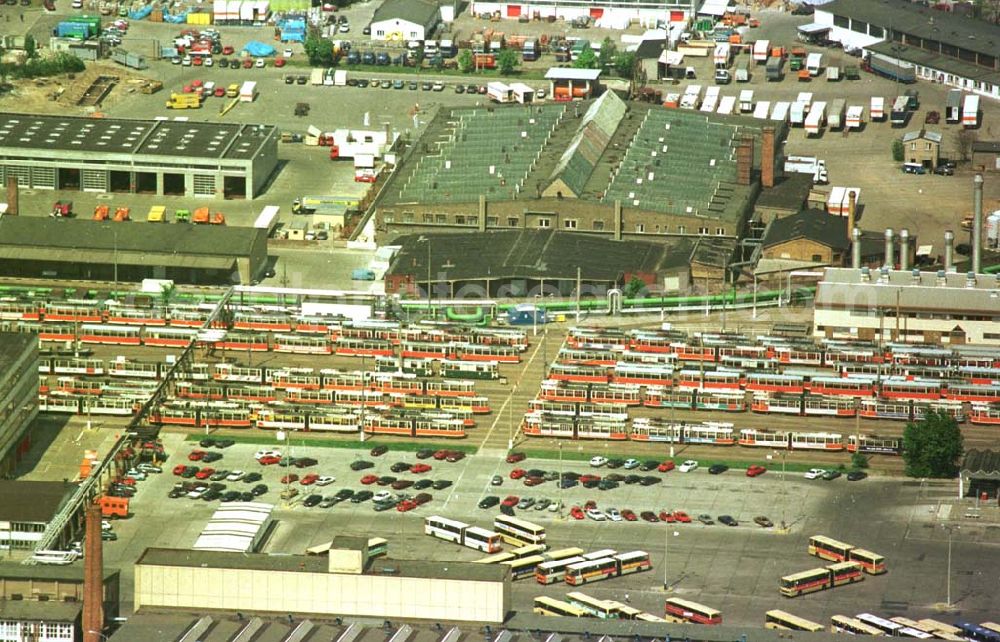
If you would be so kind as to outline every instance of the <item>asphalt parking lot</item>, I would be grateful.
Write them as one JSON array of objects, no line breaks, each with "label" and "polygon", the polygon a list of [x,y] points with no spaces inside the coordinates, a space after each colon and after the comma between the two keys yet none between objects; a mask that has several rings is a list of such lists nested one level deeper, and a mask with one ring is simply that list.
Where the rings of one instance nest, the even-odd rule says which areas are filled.
[{"label": "asphalt parking lot", "polygon": [[[342,502],[330,508],[306,508],[300,501],[310,492],[331,496],[342,488],[384,490],[359,483],[364,474],[386,475],[395,461],[417,462],[413,454],[393,451],[376,458],[368,456],[369,443],[354,449],[291,446],[293,457],[313,456],[320,464],[304,470],[257,465],[252,455],[260,448],[287,449],[276,440],[273,444],[238,444],[220,451],[224,458],[211,464],[216,469],[259,471],[270,490],[259,500],[275,504],[276,527],[262,549],[270,554],[298,554],[339,534],[387,537],[392,558],[476,561],[485,554],[423,535],[423,518],[434,513],[488,528],[498,511],[477,509],[480,498],[492,494],[560,500],[567,507],[595,499],[600,508],[643,510],[684,510],[693,517],[706,512],[716,520],[715,525],[578,521],[551,511],[517,510],[518,516],[546,526],[550,548],[645,550],[651,554],[653,571],[585,586],[584,591],[601,598],[629,599],[634,606],[657,613],[662,608],[664,569],[669,592],[721,609],[730,624],[758,625],[767,609],[779,607],[821,622],[833,614],[869,611],[888,615],[933,616],[943,600],[948,537],[943,525],[960,527],[954,531],[953,598],[961,615],[985,620],[994,607],[995,581],[1000,564],[992,552],[1000,542],[997,509],[983,507],[980,520],[966,520],[951,483],[927,483],[871,478],[860,482],[804,480],[800,472],[783,476],[778,468],[752,479],[735,469],[716,476],[707,474],[707,460],[694,472],[647,473],[663,479],[654,486],[622,485],[615,490],[557,489],[554,481],[530,489],[508,476],[516,466],[559,471],[559,461],[528,460],[512,466],[494,455],[472,455],[455,464],[427,459],[434,469],[421,475],[395,474],[398,478],[448,480],[453,483],[444,490],[427,489],[434,500],[410,512],[375,512],[371,502]],[[132,589],[131,564],[147,546],[190,547],[219,502],[165,498],[179,478],[170,473],[176,464],[190,464],[186,455],[199,444],[173,433],[163,435],[169,457],[162,473],[142,482],[132,504],[133,518],[114,523],[119,540],[105,544],[105,563],[122,566],[123,597],[129,602]],[[789,600],[778,595],[777,582],[780,576],[821,565],[806,553],[806,540],[813,534],[825,534],[885,554],[891,572],[853,585]],[[301,476],[310,471],[336,477],[336,482],[321,488],[290,484],[301,492],[288,506],[278,496],[284,486],[279,479],[290,471]],[[542,586],[527,578],[513,584],[513,607],[524,610],[536,594],[561,595],[568,591],[565,585]],[[359,458],[372,460],[375,468],[351,472],[349,463]],[[756,515],[768,515],[778,526],[766,530],[751,522]],[[594,472],[584,461],[562,463],[565,471]],[[723,527],[716,518],[727,513],[739,521],[739,527]],[[226,488],[247,490],[253,485],[235,481]],[[504,477],[501,487],[489,485],[494,473]],[[783,518],[789,528],[779,529]]]}]

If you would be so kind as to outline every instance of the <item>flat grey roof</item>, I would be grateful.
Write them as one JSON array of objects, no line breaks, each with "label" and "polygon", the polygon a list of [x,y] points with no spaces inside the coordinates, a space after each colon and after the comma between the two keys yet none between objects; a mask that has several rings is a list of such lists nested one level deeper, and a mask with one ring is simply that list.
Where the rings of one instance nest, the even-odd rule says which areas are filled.
[{"label": "flat grey roof", "polygon": [[0,620],[64,622],[74,622],[84,607],[82,601],[76,602],[25,600],[0,600]]},{"label": "flat grey roof", "polygon": [[29,348],[33,345],[37,346],[37,342],[34,336],[22,333],[8,332],[0,332],[0,363],[7,365],[11,364]]},{"label": "flat grey roof", "polygon": [[937,310],[956,315],[976,313],[994,316],[1000,315],[1000,305],[996,296],[1000,285],[1000,279],[994,275],[979,274],[974,284],[968,285],[966,274],[946,273],[940,284],[936,272],[917,272],[915,277],[910,271],[889,270],[885,282],[880,281],[882,275],[879,270],[870,270],[870,281],[864,282],[861,270],[850,268],[827,268],[817,288],[815,303],[817,309],[828,308],[854,307],[861,304],[878,308],[899,306],[904,309]]},{"label": "flat grey roof", "polygon": [[816,11],[847,17],[866,22],[898,32],[909,34],[989,55],[996,55],[1000,48],[1000,27],[983,20],[974,19],[943,11],[934,10],[916,3],[899,0],[835,0],[829,3],[817,6]]},{"label": "flat grey roof", "polygon": [[11,248],[16,251],[29,248],[52,253],[54,261],[68,253],[92,251],[117,252],[121,256],[133,252],[148,255],[167,254],[182,256],[224,257],[228,266],[236,257],[250,255],[260,235],[267,236],[267,230],[252,227],[184,224],[176,223],[155,225],[127,222],[94,221],[90,220],[24,216],[10,217],[0,217],[0,254]]},{"label": "flat grey roof", "polygon": [[[0,578],[10,580],[29,580],[66,582],[83,584],[84,570],[82,565],[72,566],[26,565],[18,563],[0,563]],[[117,583],[117,578],[120,572],[117,568],[106,567],[104,571],[105,582],[114,579]]]},{"label": "flat grey roof", "polygon": [[[201,567],[309,573],[328,573],[329,559],[325,556],[252,554],[160,548],[147,548],[137,561],[136,565],[190,567]],[[503,582],[509,568],[499,565],[491,565],[468,562],[440,562],[401,560],[380,558],[373,561],[365,575],[386,575],[413,578],[450,579],[477,581]]]},{"label": "flat grey roof", "polygon": [[601,70],[594,69],[559,68],[554,66],[547,71],[545,77],[546,79],[567,80],[579,80],[596,81],[601,74]]},{"label": "flat grey roof", "polygon": [[40,150],[86,154],[107,154],[173,156],[184,156],[208,159],[251,160],[263,142],[274,130],[274,126],[187,121],[111,119],[12,113],[0,114],[0,150]]},{"label": "flat grey roof", "polygon": [[982,67],[953,58],[909,46],[900,46],[895,43],[881,42],[866,47],[866,49],[890,58],[896,58],[907,62],[952,74],[968,79],[995,84],[1000,84],[1000,72]]},{"label": "flat grey roof", "polygon": [[0,480],[0,521],[8,521],[28,523],[45,523],[49,521],[76,488],[75,485],[61,482],[35,481]]}]

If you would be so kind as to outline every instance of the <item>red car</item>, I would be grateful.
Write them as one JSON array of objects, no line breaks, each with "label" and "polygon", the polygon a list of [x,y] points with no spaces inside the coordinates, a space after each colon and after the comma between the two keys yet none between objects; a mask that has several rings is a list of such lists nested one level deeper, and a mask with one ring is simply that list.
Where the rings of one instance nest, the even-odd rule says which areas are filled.
[{"label": "red car", "polygon": [[405,500],[396,505],[397,511],[402,512],[406,512],[413,509],[417,507],[417,504],[411,500]]},{"label": "red car", "polygon": [[259,464],[264,465],[271,465],[278,464],[281,460],[281,458],[276,456],[269,456],[271,455],[262,457],[258,460]]},{"label": "red car", "polygon": [[417,506],[422,505],[432,500],[432,496],[428,493],[419,493],[409,501],[411,501]]},{"label": "red car", "polygon": [[517,505],[521,498],[512,495],[505,498],[501,503],[505,506],[512,507]]},{"label": "red car", "polygon": [[276,58],[274,62],[274,66],[278,68],[285,66],[286,62],[284,58],[280,57]]},{"label": "red car", "polygon": [[668,460],[663,462],[658,466],[657,470],[660,472],[667,472],[675,468],[675,464],[672,460]]},{"label": "red car", "polygon": [[250,69],[252,68],[254,63],[252,59],[248,58],[243,60],[242,67],[245,69]]},{"label": "red car", "polygon": [[408,488],[413,485],[414,482],[411,480],[405,479],[401,479],[391,483],[391,487],[396,490],[402,490]]},{"label": "red car", "polygon": [[673,513],[664,510],[658,514],[659,520],[664,522],[671,523],[677,522],[675,518]]},{"label": "red car", "polygon": [[433,455],[433,459],[440,461],[445,460],[449,455],[449,450],[437,450]]},{"label": "red car", "polygon": [[379,480],[377,475],[370,474],[363,476],[360,480],[360,482],[365,485],[370,485],[375,483]]},{"label": "red car", "polygon": [[227,45],[222,48],[222,51],[223,55],[232,55],[234,52],[234,47]]},{"label": "red car", "polygon": [[602,478],[598,475],[590,474],[582,474],[578,480],[580,484],[582,484],[593,481],[600,482]]},{"label": "red car", "polygon": [[216,472],[214,468],[209,467],[205,467],[197,472],[195,476],[196,479],[203,480],[208,478]]},{"label": "red car", "polygon": [[450,451],[446,458],[447,461],[452,463],[457,462],[465,458],[465,453],[460,451]]},{"label": "red car", "polygon": [[199,450],[193,450],[188,456],[189,461],[199,461],[203,459],[206,453],[205,451]]},{"label": "red car", "polygon": [[596,509],[597,505],[597,504],[595,500],[589,500],[585,503],[584,508],[585,510]]},{"label": "red car", "polygon": [[578,506],[573,506],[570,511],[570,516],[574,519],[579,520],[583,520],[585,517],[584,511]]},{"label": "red car", "polygon": [[541,484],[544,482],[544,478],[540,477],[526,477],[524,480],[524,485],[530,487],[536,486]]},{"label": "red car", "polygon": [[767,469],[765,467],[758,465],[751,465],[746,472],[746,476],[751,477],[755,477],[765,473]]},{"label": "red car", "polygon": [[511,452],[506,458],[506,462],[512,464],[520,462],[526,459],[525,453],[521,452]]},{"label": "red car", "polygon": [[299,480],[299,476],[293,473],[289,473],[282,477],[280,481],[283,484],[287,484],[295,482]]},{"label": "red car", "polygon": [[517,469],[512,470],[510,474],[510,478],[514,480],[519,479],[525,476],[526,472],[525,470],[520,468],[515,468]]},{"label": "red car", "polygon": [[174,467],[172,471],[174,475],[179,476],[183,474],[187,466],[183,464],[179,464]]},{"label": "red car", "polygon": [[626,521],[633,522],[638,520],[637,516],[632,510],[628,509],[622,509],[621,514],[622,518]]},{"label": "red car", "polygon": [[319,479],[319,475],[315,473],[311,473],[304,476],[300,481],[300,485],[311,485],[315,483]]},{"label": "red car", "polygon": [[432,466],[422,463],[417,463],[410,467],[410,472],[418,474],[428,472],[432,470]]},{"label": "red car", "polygon": [[673,516],[677,522],[684,523],[691,523],[692,519],[686,512],[678,510],[674,510]]}]

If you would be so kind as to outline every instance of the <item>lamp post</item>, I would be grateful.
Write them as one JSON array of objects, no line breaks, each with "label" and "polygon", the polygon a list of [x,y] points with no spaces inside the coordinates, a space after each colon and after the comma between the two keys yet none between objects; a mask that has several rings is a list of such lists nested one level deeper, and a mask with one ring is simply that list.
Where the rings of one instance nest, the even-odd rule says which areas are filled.
[{"label": "lamp post", "polygon": [[[290,441],[290,430],[280,430],[276,432],[276,437],[279,442],[284,442],[285,446],[285,453],[283,457],[291,458]],[[284,488],[284,499],[285,505],[287,508],[290,498],[288,494],[290,483],[290,478],[287,472],[284,477],[285,481]]]},{"label": "lamp post", "polygon": [[669,591],[669,586],[667,564],[669,545],[669,540],[671,533],[675,538],[680,534],[676,531],[671,531],[671,529],[668,525],[665,529],[664,544],[664,561],[663,565],[664,569],[663,582],[663,587],[664,591]]},{"label": "lamp post", "polygon": [[532,311],[532,315],[533,317],[532,322],[533,336],[537,336],[537,329],[538,307],[538,303],[541,296],[540,294],[536,294],[533,296],[534,300],[534,308]]},{"label": "lamp post", "polygon": [[508,429],[509,433],[508,442],[508,451],[513,450],[514,428],[513,416],[514,410],[514,399],[517,389],[517,384],[515,383],[512,388],[508,401],[509,408],[508,417]]},{"label": "lamp post", "polygon": [[961,528],[958,526],[953,526],[943,525],[943,527],[948,533],[948,541],[946,589],[946,606],[950,611],[953,607],[951,596],[952,564],[952,541],[953,531]]}]

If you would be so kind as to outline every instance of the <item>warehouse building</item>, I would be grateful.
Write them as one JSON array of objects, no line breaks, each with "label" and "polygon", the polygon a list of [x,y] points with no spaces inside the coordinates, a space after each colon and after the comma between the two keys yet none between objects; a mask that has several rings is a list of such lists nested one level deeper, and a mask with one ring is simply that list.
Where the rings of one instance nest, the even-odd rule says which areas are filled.
[{"label": "warehouse building", "polygon": [[384,187],[376,204],[376,232],[380,244],[390,244],[396,236],[421,232],[458,232],[535,229],[562,232],[585,232],[618,240],[664,240],[671,237],[739,238],[761,185],[774,185],[775,144],[785,136],[784,124],[778,130],[755,119],[658,108],[638,103],[627,104],[610,91],[593,101],[527,106],[441,109]]},{"label": "warehouse building", "polygon": [[48,524],[60,509],[67,503],[76,487],[65,482],[0,480],[0,550],[32,550],[42,538]]},{"label": "warehouse building", "polygon": [[835,0],[816,7],[814,23],[831,28],[829,38],[847,47],[862,48],[872,55],[914,71],[915,77],[956,87],[1000,100],[1000,26],[948,12],[934,10],[922,4],[900,0]]},{"label": "warehouse building", "polygon": [[814,325],[816,338],[856,339],[864,341],[898,341],[911,343],[1000,345],[1000,279],[994,275],[894,270],[879,270],[844,268],[828,268],[818,285],[815,300]]},{"label": "warehouse building", "polygon": [[661,2],[650,0],[475,0],[469,9],[474,16],[497,16],[515,20],[524,17],[530,20],[542,20],[553,19],[570,21],[589,18],[597,27],[623,29],[633,22],[652,25],[666,19],[673,23],[685,23],[692,15],[692,0],[668,0]]},{"label": "warehouse building", "polygon": [[686,290],[690,283],[689,262],[695,241],[677,237],[666,243],[632,240],[618,241],[587,234],[556,233],[552,230],[516,230],[512,231],[490,231],[485,233],[406,235],[395,240],[399,247],[385,276],[387,293],[403,293],[415,296],[427,293],[428,275],[435,298],[517,298],[535,295],[568,297],[576,294],[578,282],[583,297],[604,297],[609,289],[623,287],[634,278],[641,280],[653,292],[673,292]]},{"label": "warehouse building", "polygon": [[253,198],[260,194],[277,166],[278,132],[274,126],[186,121],[112,119],[8,113],[0,115],[0,183],[6,185],[10,177],[16,177],[19,186],[27,188],[94,192],[129,193],[219,198]]},{"label": "warehouse building", "polygon": [[31,442],[30,428],[38,413],[38,341],[36,335],[5,332],[0,332],[0,363],[4,364],[0,375],[0,478],[11,476],[19,462],[30,448]]},{"label": "warehouse building", "polygon": [[147,278],[166,279],[185,284],[251,284],[267,268],[267,230],[259,228],[175,223],[140,225],[117,222],[59,218],[24,217],[2,217],[0,221],[0,270],[8,276],[138,282]]},{"label": "warehouse building", "polygon": [[421,41],[430,38],[441,19],[441,10],[436,0],[386,0],[375,11],[370,26],[371,38],[375,41]]},{"label": "warehouse building", "polygon": [[327,557],[198,551],[147,548],[135,564],[135,610],[196,609],[202,612],[229,611],[381,618],[401,618],[442,622],[502,623],[509,611],[510,597],[509,569],[505,566],[458,562],[405,561],[382,558],[370,563],[366,538],[337,538]]}]

